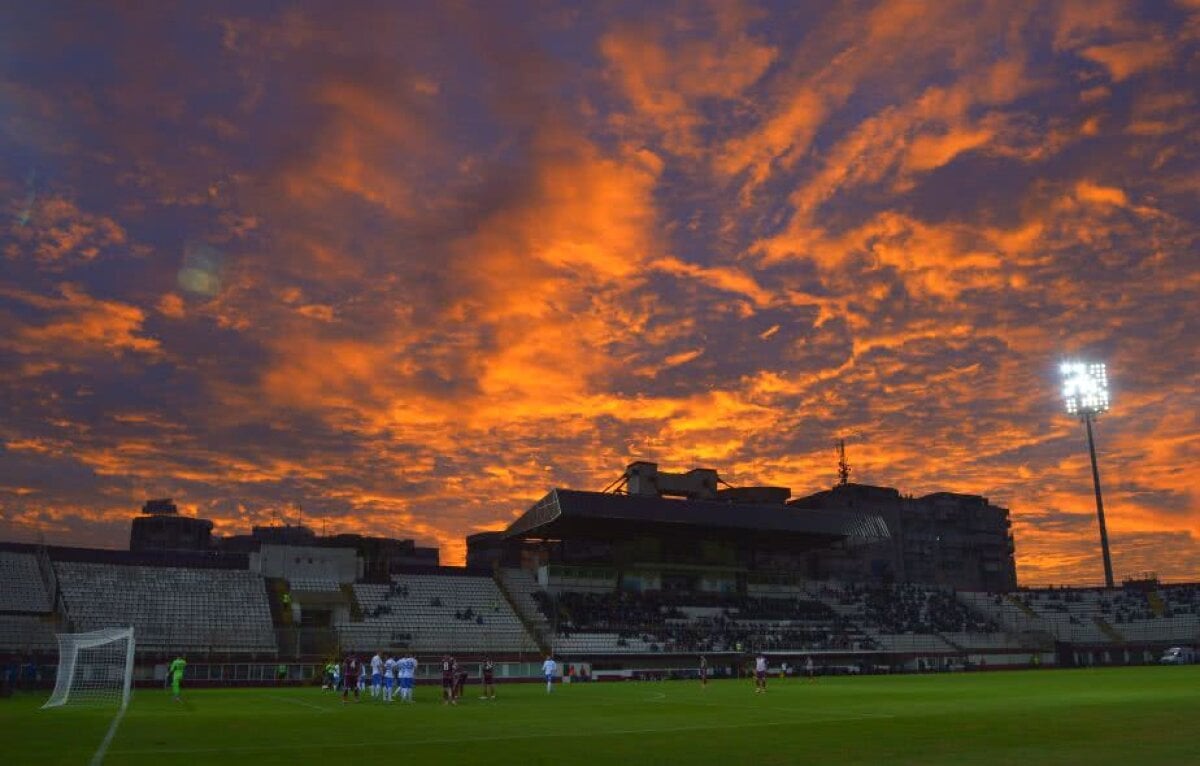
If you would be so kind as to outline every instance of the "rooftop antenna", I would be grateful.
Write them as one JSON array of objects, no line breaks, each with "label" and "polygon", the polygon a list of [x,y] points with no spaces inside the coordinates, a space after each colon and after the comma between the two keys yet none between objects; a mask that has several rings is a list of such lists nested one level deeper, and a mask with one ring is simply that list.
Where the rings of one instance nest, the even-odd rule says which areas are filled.
[{"label": "rooftop antenna", "polygon": [[845,446],[844,439],[839,439],[837,447],[837,451],[839,459],[838,464],[838,478],[839,476],[838,486],[846,486],[851,472],[851,467],[846,461]]}]

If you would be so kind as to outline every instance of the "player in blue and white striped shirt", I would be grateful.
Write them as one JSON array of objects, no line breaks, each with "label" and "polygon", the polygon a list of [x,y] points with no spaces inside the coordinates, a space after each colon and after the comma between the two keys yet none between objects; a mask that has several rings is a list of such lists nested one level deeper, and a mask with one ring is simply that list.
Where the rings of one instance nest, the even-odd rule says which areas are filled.
[{"label": "player in blue and white striped shirt", "polygon": [[378,698],[382,695],[383,675],[383,667],[384,663],[380,653],[378,652],[371,659],[372,682],[371,693],[371,697]]},{"label": "player in blue and white striped shirt", "polygon": [[401,701],[408,702],[413,702],[413,692],[415,677],[415,672],[418,664],[416,659],[410,655],[402,658],[397,661],[397,671],[399,678],[400,693]]},{"label": "player in blue and white striped shirt", "polygon": [[393,691],[395,684],[396,668],[397,660],[389,656],[384,663],[384,701],[391,703],[393,696]]}]

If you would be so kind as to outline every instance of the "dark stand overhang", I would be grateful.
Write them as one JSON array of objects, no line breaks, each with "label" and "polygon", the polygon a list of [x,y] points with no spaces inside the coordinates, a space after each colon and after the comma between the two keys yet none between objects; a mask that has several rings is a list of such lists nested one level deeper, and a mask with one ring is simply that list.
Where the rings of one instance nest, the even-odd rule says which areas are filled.
[{"label": "dark stand overhang", "polygon": [[513,522],[503,533],[505,539],[560,539],[578,536],[605,538],[624,537],[636,532],[701,534],[718,532],[747,537],[785,540],[810,545],[827,544],[842,540],[850,544],[862,544],[884,540],[890,537],[885,522],[877,515],[844,511],[807,510],[785,506],[612,494],[561,489],[554,489]]}]

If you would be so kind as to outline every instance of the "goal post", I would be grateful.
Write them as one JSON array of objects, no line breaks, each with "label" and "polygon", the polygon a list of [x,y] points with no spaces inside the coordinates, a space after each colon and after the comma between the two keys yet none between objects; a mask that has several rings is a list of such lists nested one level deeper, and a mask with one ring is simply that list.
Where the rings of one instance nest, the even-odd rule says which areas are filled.
[{"label": "goal post", "polygon": [[133,628],[110,628],[81,633],[61,633],[57,635],[59,647],[59,661],[54,690],[42,708],[51,708],[71,704],[104,705],[115,704],[124,709],[130,699],[135,647]]}]

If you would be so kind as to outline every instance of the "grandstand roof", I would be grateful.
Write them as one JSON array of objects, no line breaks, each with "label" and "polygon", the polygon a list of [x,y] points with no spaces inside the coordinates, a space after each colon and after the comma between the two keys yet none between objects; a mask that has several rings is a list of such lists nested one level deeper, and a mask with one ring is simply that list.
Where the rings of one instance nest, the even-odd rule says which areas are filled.
[{"label": "grandstand roof", "polygon": [[668,499],[660,497],[612,494],[562,489],[554,489],[513,522],[503,533],[505,538],[558,537],[636,526],[648,526],[663,529],[686,527],[751,535],[785,536],[824,542],[839,540],[861,543],[885,539],[890,535],[885,522],[877,515],[853,512],[798,509],[789,506],[732,502],[717,500]]}]

